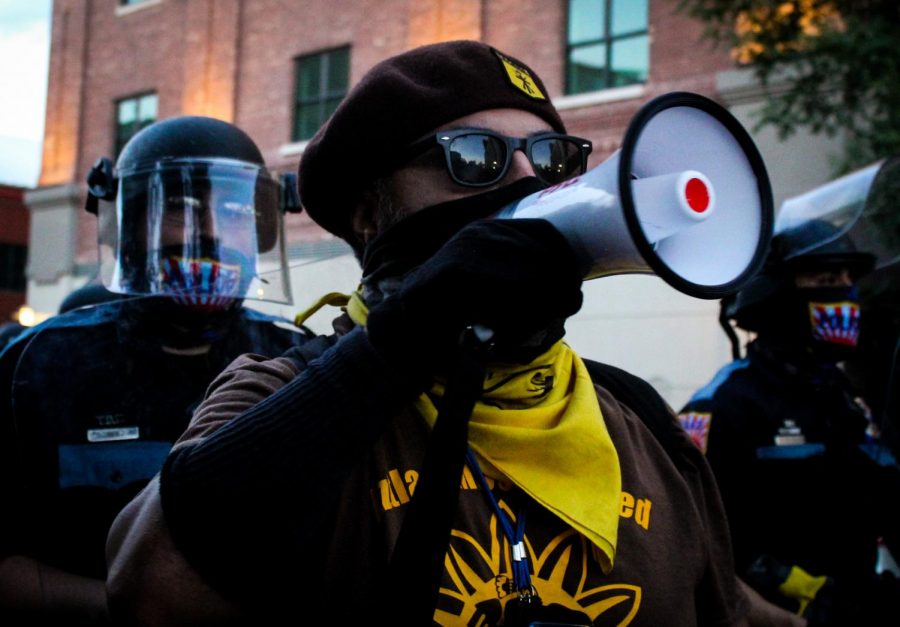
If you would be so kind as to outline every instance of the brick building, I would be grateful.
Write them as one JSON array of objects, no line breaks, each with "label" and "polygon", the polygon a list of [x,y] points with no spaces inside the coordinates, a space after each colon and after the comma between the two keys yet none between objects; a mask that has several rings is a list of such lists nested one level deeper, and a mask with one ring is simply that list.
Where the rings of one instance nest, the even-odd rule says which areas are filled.
[{"label": "brick building", "polygon": [[25,269],[29,228],[29,214],[23,199],[24,191],[21,187],[0,185],[0,260],[0,325],[15,319],[19,308],[26,303],[26,286]]},{"label": "brick building", "polygon": [[[28,267],[28,303],[39,311],[54,311],[64,296],[96,272],[96,219],[84,211],[84,175],[99,156],[113,156],[132,134],[152,121],[182,114],[208,115],[233,122],[254,137],[272,171],[295,170],[306,141],[347,90],[378,60],[421,44],[457,38],[480,39],[528,62],[543,78],[571,133],[591,139],[595,147],[589,166],[597,165],[618,148],[631,117],[652,97],[671,91],[695,91],[731,105],[739,116],[749,115],[759,91],[732,69],[727,53],[700,41],[702,25],[676,12],[677,0],[173,0],[55,0],[53,10],[52,39],[43,162],[38,188],[26,196],[32,218],[31,251]],[[728,359],[727,342],[716,324],[717,304],[681,295],[654,276],[621,276],[585,283],[586,307],[569,323],[569,342],[586,355],[620,365],[651,380],[675,406]],[[329,290],[355,288],[360,271],[348,248],[302,215],[287,217],[295,305],[274,309],[291,316]],[[810,176],[784,177],[795,188],[776,189],[782,196],[821,182],[823,175],[812,166]],[[772,139],[767,160],[794,160]],[[311,321],[313,328],[327,330],[329,314]]]}]

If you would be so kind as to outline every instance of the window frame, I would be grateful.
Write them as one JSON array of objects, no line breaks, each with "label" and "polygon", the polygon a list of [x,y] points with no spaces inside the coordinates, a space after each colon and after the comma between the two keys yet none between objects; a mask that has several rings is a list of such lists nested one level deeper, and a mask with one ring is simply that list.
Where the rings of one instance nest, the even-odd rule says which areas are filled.
[{"label": "window frame", "polygon": [[25,292],[27,285],[26,272],[28,249],[28,245],[4,242],[0,242],[0,292],[7,292],[20,293]]},{"label": "window frame", "polygon": [[[290,141],[295,143],[308,141],[313,135],[302,136],[301,132],[299,115],[301,107],[315,106],[320,119],[317,128],[322,125],[330,114],[325,112],[332,102],[335,106],[342,100],[349,90],[352,45],[347,44],[300,55],[294,58],[293,72],[294,76],[294,87],[292,93],[291,120],[291,128]],[[318,57],[319,84],[315,96],[302,98],[299,92],[302,84],[301,75],[301,67],[304,62]],[[333,54],[345,52],[347,70],[341,90],[330,89],[328,84],[330,65],[333,61]]]},{"label": "window frame", "polygon": [[[113,161],[117,159],[122,149],[129,140],[142,129],[159,120],[159,99],[158,92],[151,90],[116,99],[114,102],[113,143],[112,149],[113,157]],[[132,130],[124,140],[120,133],[120,115],[121,107],[125,102],[135,101],[137,109],[135,119],[135,121],[131,124]],[[153,96],[155,100],[154,107],[155,110],[153,119],[145,124],[140,124],[141,116],[141,102],[149,96]]]},{"label": "window frame", "polygon": [[122,16],[129,15],[153,6],[159,5],[164,0],[118,0],[115,6],[115,12],[116,16]]},{"label": "window frame", "polygon": [[[631,30],[616,34],[612,34],[613,7],[616,2],[628,2],[628,0],[601,0],[604,8],[602,36],[598,38],[588,39],[573,44],[570,38],[573,0],[568,0],[566,6],[565,64],[564,79],[564,96],[574,96],[635,85],[644,85],[649,78],[650,62],[649,58],[650,0],[647,0],[647,7],[646,25],[644,29]],[[643,81],[621,85],[614,84],[615,72],[613,65],[613,52],[614,44],[623,40],[634,39],[646,35],[648,48],[647,77]],[[598,89],[593,89],[574,91],[571,84],[571,70],[573,53],[580,49],[588,48],[602,44],[605,48],[602,86]]]}]

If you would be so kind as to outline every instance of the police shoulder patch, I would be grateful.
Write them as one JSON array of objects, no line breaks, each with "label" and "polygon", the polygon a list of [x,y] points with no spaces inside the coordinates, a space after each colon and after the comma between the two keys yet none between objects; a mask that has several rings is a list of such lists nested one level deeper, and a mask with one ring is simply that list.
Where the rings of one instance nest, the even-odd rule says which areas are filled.
[{"label": "police shoulder patch", "polygon": [[513,61],[498,51],[493,50],[500,61],[508,79],[511,84],[526,95],[537,100],[546,100],[546,97],[537,85],[534,79],[528,70]]},{"label": "police shoulder patch", "polygon": [[709,430],[712,414],[708,412],[683,412],[678,415],[679,421],[692,440],[704,454],[706,453]]}]

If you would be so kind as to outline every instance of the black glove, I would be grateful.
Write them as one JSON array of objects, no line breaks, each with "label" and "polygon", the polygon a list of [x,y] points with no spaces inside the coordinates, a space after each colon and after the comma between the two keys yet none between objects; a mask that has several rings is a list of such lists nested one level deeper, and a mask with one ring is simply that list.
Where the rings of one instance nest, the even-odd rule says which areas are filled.
[{"label": "black glove", "polygon": [[891,572],[873,575],[865,581],[848,582],[838,579],[829,581],[810,604],[803,616],[807,621],[808,627],[843,627],[847,625],[864,625],[868,627],[894,627],[900,616],[900,581]]},{"label": "black glove", "polygon": [[540,219],[479,220],[465,226],[428,260],[405,277],[399,290],[374,307],[369,313],[367,327],[371,343],[388,362],[424,383],[444,367],[456,348],[462,331],[472,325],[483,325],[494,331],[495,359],[526,363],[547,349],[562,336],[564,320],[578,311],[582,303],[583,270],[565,239],[548,221]]},{"label": "black glove", "polygon": [[[805,585],[806,593],[811,593],[812,598],[806,597],[806,602],[800,597],[791,594],[790,589],[797,591],[796,584],[811,576],[803,570],[799,574],[791,566],[783,563],[768,555],[762,555],[752,564],[743,577],[746,582],[768,600],[791,612],[798,613],[807,621],[808,627],[843,627],[849,625],[864,625],[870,627],[895,626],[900,608],[900,583],[891,573],[872,576],[861,581],[850,581],[841,578],[825,577],[822,585],[814,590]],[[786,586],[792,575],[796,577],[794,586]]]}]

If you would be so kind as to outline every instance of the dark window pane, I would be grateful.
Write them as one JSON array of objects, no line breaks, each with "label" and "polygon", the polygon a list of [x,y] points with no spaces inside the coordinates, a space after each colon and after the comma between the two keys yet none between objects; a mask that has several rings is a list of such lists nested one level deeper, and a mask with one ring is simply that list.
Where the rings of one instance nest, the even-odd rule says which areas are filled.
[{"label": "dark window pane", "polygon": [[337,50],[311,55],[298,59],[296,63],[296,83],[294,121],[292,133],[292,141],[301,141],[311,138],[326,119],[334,110],[346,93],[349,80],[350,48],[342,48]]},{"label": "dark window pane", "polygon": [[298,101],[302,102],[315,99],[320,92],[321,80],[320,74],[321,60],[317,57],[309,57],[300,61],[298,65],[297,94]]},{"label": "dark window pane", "polygon": [[332,52],[328,60],[328,74],[327,89],[329,93],[338,92],[346,92],[349,73],[349,49],[346,48]]},{"label": "dark window pane", "polygon": [[17,291],[25,291],[26,287],[26,277],[25,273],[27,257],[27,247],[23,245],[24,246],[16,246],[15,249],[14,273],[13,288]]},{"label": "dark window pane", "polygon": [[0,243],[0,290],[21,292],[26,290],[25,268],[27,255],[27,247],[23,245]]},{"label": "dark window pane", "polygon": [[320,107],[318,103],[313,104],[297,106],[296,125],[297,133],[299,138],[311,138],[321,123]]},{"label": "dark window pane", "polygon": [[572,45],[589,41],[596,41],[603,38],[605,30],[605,0],[571,0],[569,4],[568,33],[568,43]]}]

